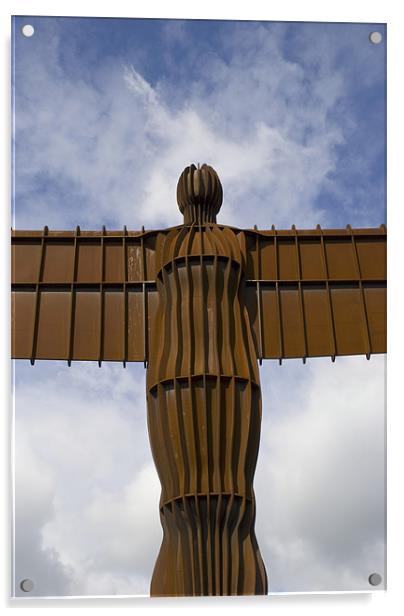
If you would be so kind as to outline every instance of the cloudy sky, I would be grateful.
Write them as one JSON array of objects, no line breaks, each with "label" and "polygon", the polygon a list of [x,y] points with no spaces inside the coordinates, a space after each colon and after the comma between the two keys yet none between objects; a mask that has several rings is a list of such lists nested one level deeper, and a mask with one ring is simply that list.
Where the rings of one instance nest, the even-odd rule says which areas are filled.
[{"label": "cloudy sky", "polygon": [[[14,20],[13,69],[15,99],[13,228],[73,229],[120,228],[161,228],[182,222],[175,200],[176,183],[183,168],[192,162],[207,162],[217,169],[225,191],[219,221],[239,227],[312,227],[379,226],[385,220],[385,26],[378,24],[333,24],[96,19],[19,17]],[[147,441],[144,366],[78,363],[69,368],[62,362],[15,362],[15,594],[22,578],[34,580],[34,595],[146,595],[162,535],[158,517],[159,484]],[[301,361],[267,362],[261,368],[263,395],[263,427],[255,484],[257,503],[257,536],[269,576],[270,592],[369,590],[368,574],[378,571],[385,579],[384,418],[385,357],[376,355],[369,361],[361,357]],[[21,26],[28,22],[36,28],[31,39],[21,36]],[[369,43],[369,33],[377,29],[384,37],[380,45]]]}]

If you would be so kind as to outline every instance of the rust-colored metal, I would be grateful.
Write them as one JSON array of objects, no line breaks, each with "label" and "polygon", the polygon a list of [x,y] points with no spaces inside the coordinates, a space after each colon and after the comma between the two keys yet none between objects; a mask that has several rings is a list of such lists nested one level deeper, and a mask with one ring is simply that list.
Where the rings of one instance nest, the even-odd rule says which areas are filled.
[{"label": "rust-colored metal", "polygon": [[180,210],[184,217],[184,225],[197,224],[202,224],[212,222],[216,223],[216,216],[219,211],[222,204],[223,194],[221,183],[216,172],[211,166],[204,164],[201,168],[198,163],[198,167],[191,165],[184,170],[180,177],[177,187],[177,201]]},{"label": "rust-colored metal", "polygon": [[386,228],[352,229],[349,225],[344,229],[280,230],[237,229],[215,223],[224,196],[218,175],[210,166],[186,167],[177,185],[177,199],[185,224],[164,230],[118,231],[49,231],[12,231],[13,266],[12,353],[14,358],[51,359],[108,361],[143,361],[147,371],[148,430],[154,459],[161,483],[160,516],[164,534],[151,583],[151,595],[193,595],[266,594],[267,576],[254,533],[255,507],[253,480],[260,438],[261,398],[257,359],[282,359],[340,355],[386,353]]},{"label": "rust-colored metal", "polygon": [[160,513],[164,537],[151,582],[151,595],[175,595],[267,594],[267,577],[254,532],[255,506],[253,478],[258,451],[261,419],[261,398],[256,354],[243,292],[246,256],[245,247],[231,229],[203,223],[204,211],[202,207],[194,215],[188,214],[189,225],[169,231],[156,254],[158,260],[157,289],[159,301],[152,334],[147,375],[148,425],[153,455],[162,486]]},{"label": "rust-colored metal", "polygon": [[[172,229],[134,232],[126,231],[85,232],[53,231],[42,232],[12,231],[13,264],[12,281],[13,300],[12,353],[14,358],[25,359],[101,360],[114,361],[148,361],[148,346],[158,297],[156,258],[159,248],[169,233],[179,233],[183,226]],[[240,245],[246,244],[246,260],[242,291],[248,310],[258,359],[282,359],[361,354],[386,353],[386,232],[384,227],[372,229],[256,230],[241,230],[213,223],[206,224],[218,232],[231,231]],[[65,333],[65,312],[70,310],[67,328]],[[102,280],[102,253],[105,261],[105,274]]]}]

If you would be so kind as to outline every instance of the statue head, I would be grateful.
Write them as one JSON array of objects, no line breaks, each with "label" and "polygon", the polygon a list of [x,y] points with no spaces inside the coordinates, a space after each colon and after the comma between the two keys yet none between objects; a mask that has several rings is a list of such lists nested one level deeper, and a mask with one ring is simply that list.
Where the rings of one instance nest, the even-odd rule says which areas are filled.
[{"label": "statue head", "polygon": [[185,168],[179,179],[177,187],[177,202],[180,210],[184,217],[184,224],[216,222],[216,216],[220,209],[223,198],[223,192],[221,183],[216,172],[211,166],[204,164],[200,167],[199,162],[197,167],[193,164]]}]

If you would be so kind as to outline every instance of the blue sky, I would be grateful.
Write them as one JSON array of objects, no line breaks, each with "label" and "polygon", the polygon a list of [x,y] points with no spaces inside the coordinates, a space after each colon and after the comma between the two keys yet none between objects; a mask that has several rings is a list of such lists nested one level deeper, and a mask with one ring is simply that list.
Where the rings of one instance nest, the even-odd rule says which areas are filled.
[{"label": "blue sky", "polygon": [[[380,24],[333,24],[17,17],[13,27],[15,142],[14,228],[73,229],[78,223],[84,228],[160,228],[182,222],[174,199],[180,171],[191,162],[207,162],[217,169],[225,192],[219,221],[241,227],[311,227],[377,226],[386,221],[385,194],[385,96],[386,28]],[[69,369],[61,363],[38,362],[34,369],[20,361],[15,368],[16,467],[31,470],[16,476],[16,577],[36,577],[35,594],[145,594],[161,536],[157,513],[159,487],[147,444],[143,367],[120,367],[77,364]],[[384,357],[308,361],[306,366],[293,360],[280,367],[270,361],[262,367],[264,422],[256,479],[258,540],[269,572],[271,592],[367,589],[367,577],[373,570],[384,574]],[[25,22],[35,26],[35,36],[24,39],[19,30]],[[373,46],[368,37],[373,29],[383,33],[383,43]],[[146,513],[140,512],[133,498],[142,489]]]}]

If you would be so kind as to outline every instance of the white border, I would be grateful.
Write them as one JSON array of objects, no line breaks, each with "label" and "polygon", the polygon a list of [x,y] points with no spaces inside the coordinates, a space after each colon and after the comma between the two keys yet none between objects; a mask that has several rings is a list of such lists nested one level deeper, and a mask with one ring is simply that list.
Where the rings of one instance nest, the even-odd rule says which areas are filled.
[{"label": "white border", "polygon": [[403,311],[399,264],[394,265],[394,257],[397,252],[399,227],[404,229],[402,189],[402,151],[404,142],[400,120],[404,107],[400,60],[404,55],[401,42],[403,38],[399,3],[394,0],[355,2],[348,0],[335,0],[334,4],[312,0],[284,0],[280,3],[251,0],[244,2],[220,3],[214,0],[206,0],[202,3],[176,0],[143,3],[118,0],[102,5],[84,0],[58,1],[4,1],[1,7],[1,18],[3,62],[2,113],[3,130],[1,134],[6,136],[2,149],[3,223],[0,227],[2,252],[0,260],[0,278],[5,287],[1,295],[2,327],[0,367],[4,395],[1,414],[4,458],[2,477],[3,491],[2,503],[11,504],[10,458],[11,454],[11,426],[9,341],[9,303],[8,299],[9,277],[8,235],[10,227],[10,96],[10,29],[11,15],[54,15],[77,16],[242,19],[285,21],[320,21],[388,23],[388,165],[389,290],[388,295],[389,329],[387,434],[388,440],[388,490],[388,588],[387,592],[330,594],[326,593],[258,597],[173,599],[125,598],[69,598],[69,603],[64,599],[39,599],[29,598],[10,600],[10,576],[4,573],[10,571],[11,533],[11,516],[6,506],[2,508],[2,529],[4,533],[3,565],[0,577],[2,605],[6,609],[37,607],[79,609],[91,607],[113,610],[117,607],[134,607],[142,609],[161,607],[165,609],[184,607],[196,609],[214,607],[235,609],[256,608],[282,609],[283,613],[306,610],[333,613],[342,609],[349,614],[395,614],[403,611],[402,578],[403,544],[402,522],[404,518],[402,499],[403,439],[402,403],[398,383],[399,354],[403,344],[402,329],[397,326]]}]

